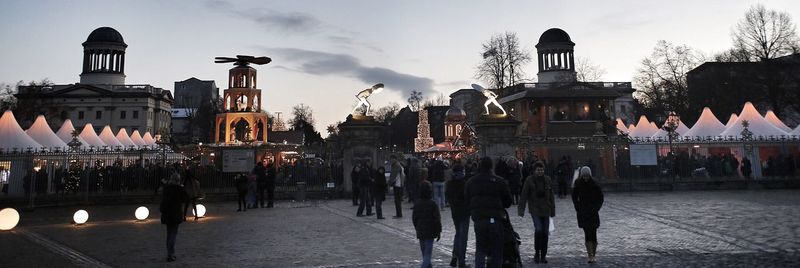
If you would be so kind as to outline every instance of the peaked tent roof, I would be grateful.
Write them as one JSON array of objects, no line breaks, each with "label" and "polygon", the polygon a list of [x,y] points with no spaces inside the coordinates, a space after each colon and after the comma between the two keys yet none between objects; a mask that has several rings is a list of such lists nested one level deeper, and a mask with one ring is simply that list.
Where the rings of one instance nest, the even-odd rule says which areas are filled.
[{"label": "peaked tent roof", "polygon": [[729,118],[728,122],[725,125],[726,128],[730,127],[738,118],[738,115],[736,113],[732,113]]},{"label": "peaked tent roof", "polygon": [[134,144],[138,146],[142,146],[146,145],[145,141],[142,138],[138,130],[134,130],[131,135],[131,137],[130,137]]},{"label": "peaked tent roof", "polygon": [[143,140],[145,144],[143,145],[148,145],[150,146],[155,145],[155,141],[151,135],[150,132],[144,132],[146,133],[142,136],[142,140]]},{"label": "peaked tent roof", "polygon": [[726,128],[716,117],[711,110],[707,107],[705,107],[698,120],[691,129],[687,132],[683,134],[683,136],[696,137],[705,137],[710,136],[715,137],[720,135]]},{"label": "peaked tent roof", "polygon": [[123,146],[127,147],[132,146],[136,146],[136,145],[131,139],[128,135],[126,129],[121,127],[116,136],[116,138]]},{"label": "peaked tent roof", "polygon": [[793,135],[800,136],[800,125],[798,125],[793,131],[788,134]]},{"label": "peaked tent roof", "polygon": [[32,138],[38,143],[42,146],[46,147],[59,148],[64,148],[68,147],[66,143],[59,138],[52,130],[47,123],[46,119],[43,115],[39,115],[29,129],[25,130],[26,134]]},{"label": "peaked tent roof", "polygon": [[98,147],[107,146],[97,135],[91,123],[86,123],[88,124],[85,124],[83,129],[81,132],[79,137],[86,141],[86,146],[93,146]]},{"label": "peaked tent roof", "polygon": [[679,124],[676,131],[678,133],[681,135],[683,135],[690,130],[682,121],[679,121]]},{"label": "peaked tent roof", "polygon": [[789,135],[787,133],[766,120],[761,115],[751,103],[747,102],[744,106],[739,116],[732,126],[725,128],[727,129],[720,134],[723,136],[729,136],[740,137],[743,128],[742,122],[746,120],[750,123],[748,129],[753,133],[754,137],[763,136],[774,136]]},{"label": "peaked tent roof", "polygon": [[[70,119],[66,119],[60,128],[56,133],[56,134],[60,139],[66,143],[68,143],[72,141],[72,133],[75,129]],[[78,140],[83,144],[81,145],[86,145],[87,143],[79,136],[78,135]]]},{"label": "peaked tent roof", "polygon": [[117,146],[124,147],[124,145],[118,140],[117,140],[110,127],[110,126],[106,125],[101,132],[99,136],[100,139],[107,145],[112,148],[116,148]]},{"label": "peaked tent roof", "polygon": [[0,118],[0,142],[0,148],[9,150],[18,149],[19,151],[23,151],[28,148],[37,149],[42,146],[24,132],[17,122],[13,114],[10,110],[6,110]]},{"label": "peaked tent roof", "polygon": [[770,110],[766,113],[765,118],[766,120],[787,133],[792,132],[792,129],[785,125],[775,114],[772,110]]},{"label": "peaked tent roof", "polygon": [[658,129],[654,123],[649,122],[645,115],[641,115],[639,120],[635,128],[628,134],[632,137],[640,137],[638,138],[650,137],[658,131]]},{"label": "peaked tent roof", "polygon": [[626,127],[625,126],[624,122],[619,118],[617,118],[616,121],[616,128],[623,133],[628,133],[629,131],[630,130]]},{"label": "peaked tent roof", "polygon": [[626,128],[630,131],[627,133],[629,133],[635,130],[636,128],[637,127],[633,124],[628,124],[630,125]]}]

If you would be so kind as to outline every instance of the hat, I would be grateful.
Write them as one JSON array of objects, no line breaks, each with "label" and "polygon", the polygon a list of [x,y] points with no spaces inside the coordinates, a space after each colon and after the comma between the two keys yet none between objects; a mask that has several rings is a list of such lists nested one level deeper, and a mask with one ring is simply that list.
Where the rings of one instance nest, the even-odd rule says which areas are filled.
[{"label": "hat", "polygon": [[581,166],[579,173],[580,177],[589,176],[587,177],[592,177],[592,173],[591,169],[587,166],[583,166],[582,168]]}]

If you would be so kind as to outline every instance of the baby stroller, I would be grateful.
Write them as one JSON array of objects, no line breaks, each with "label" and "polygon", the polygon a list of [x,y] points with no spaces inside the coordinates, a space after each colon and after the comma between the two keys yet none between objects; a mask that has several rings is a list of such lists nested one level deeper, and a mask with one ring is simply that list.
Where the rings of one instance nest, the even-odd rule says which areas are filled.
[{"label": "baby stroller", "polygon": [[522,263],[521,259],[520,250],[521,240],[519,234],[514,230],[512,225],[507,210],[505,217],[503,220],[504,231],[504,235],[503,262],[502,267],[507,268],[513,268],[522,267]]}]

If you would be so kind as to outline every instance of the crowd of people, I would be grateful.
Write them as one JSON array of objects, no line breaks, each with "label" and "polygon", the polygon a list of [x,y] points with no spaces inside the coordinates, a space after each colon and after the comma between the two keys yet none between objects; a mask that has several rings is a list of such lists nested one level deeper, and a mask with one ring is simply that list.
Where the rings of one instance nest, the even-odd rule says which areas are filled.
[{"label": "crowd of people", "polygon": [[[556,216],[555,205],[556,196],[565,198],[570,187],[579,227],[585,231],[585,245],[590,263],[594,263],[597,246],[597,230],[600,224],[598,214],[603,202],[603,195],[599,184],[592,178],[591,167],[585,165],[573,170],[568,156],[564,156],[556,166],[555,171],[546,172],[547,166],[546,162],[533,157],[524,162],[510,157],[501,158],[495,161],[488,157],[476,160],[409,158],[402,162],[393,154],[385,165],[375,168],[370,160],[355,163],[350,175],[354,190],[351,203],[357,207],[356,216],[370,216],[374,205],[378,220],[383,218],[381,205],[390,186],[394,192],[395,212],[394,218],[401,218],[403,201],[409,202],[412,210],[412,221],[415,228],[422,255],[422,267],[431,267],[432,245],[440,240],[442,229],[441,212],[449,207],[455,231],[451,267],[465,267],[469,225],[473,222],[476,238],[475,267],[499,267],[504,264],[521,264],[519,249],[521,239],[513,229],[507,210],[511,205],[517,205],[518,216],[524,217],[526,211],[530,214],[535,231],[533,241],[535,250],[534,259],[535,263],[546,263],[551,218]],[[545,174],[556,174],[557,181]]]}]

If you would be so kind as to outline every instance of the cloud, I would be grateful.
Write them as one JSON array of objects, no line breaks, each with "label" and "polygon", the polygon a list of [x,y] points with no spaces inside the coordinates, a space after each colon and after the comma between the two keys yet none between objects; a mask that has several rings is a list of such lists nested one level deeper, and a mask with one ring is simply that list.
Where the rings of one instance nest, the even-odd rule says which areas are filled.
[{"label": "cloud", "polygon": [[234,5],[226,1],[214,0],[205,2],[207,7],[216,10],[225,12],[233,16],[249,20],[263,27],[268,30],[275,30],[287,33],[313,33],[321,30],[325,27],[322,22],[310,14],[299,12],[280,12],[275,10],[259,8],[243,9],[237,9]]},{"label": "cloud", "polygon": [[292,48],[261,48],[270,54],[275,55],[283,60],[297,65],[295,69],[301,72],[316,75],[337,75],[351,77],[356,79],[368,85],[376,83],[384,83],[387,90],[399,92],[404,96],[415,90],[423,92],[426,96],[437,93],[433,89],[434,82],[431,78],[417,76],[398,72],[387,68],[379,67],[372,67],[364,66],[356,57],[345,54],[338,54],[316,51]]}]

